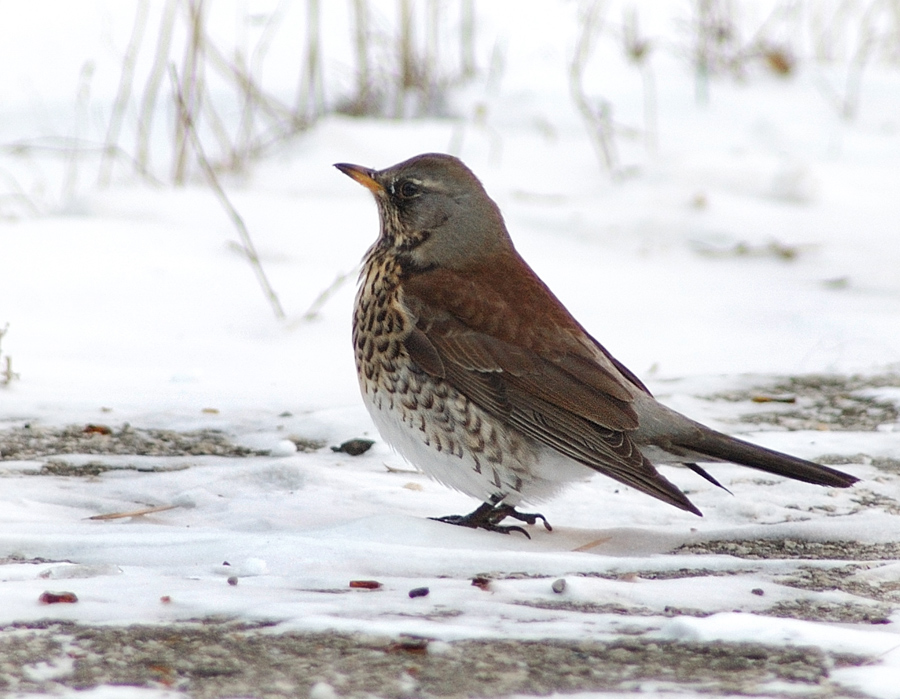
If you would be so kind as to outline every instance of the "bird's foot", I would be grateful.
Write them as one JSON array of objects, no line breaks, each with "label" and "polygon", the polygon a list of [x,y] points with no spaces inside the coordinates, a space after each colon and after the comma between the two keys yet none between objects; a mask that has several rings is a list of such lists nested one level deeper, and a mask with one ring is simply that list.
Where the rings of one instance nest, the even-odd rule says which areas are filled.
[{"label": "bird's foot", "polygon": [[539,513],[525,513],[517,511],[512,506],[506,505],[501,505],[494,508],[497,510],[504,510],[503,514],[498,520],[504,517],[510,517],[526,523],[532,525],[536,524],[538,520],[542,521],[543,525],[547,531],[553,531],[552,527],[547,520],[545,516]]},{"label": "bird's foot", "polygon": [[553,530],[543,515],[535,513],[524,513],[516,511],[514,507],[510,505],[495,504],[487,502],[481,505],[474,511],[467,515],[453,515],[431,518],[436,521],[462,526],[507,534],[514,532],[520,532],[530,539],[530,535],[524,528],[517,525],[499,525],[501,521],[508,516],[528,524],[536,524],[539,519],[543,521],[544,527],[549,531]]}]

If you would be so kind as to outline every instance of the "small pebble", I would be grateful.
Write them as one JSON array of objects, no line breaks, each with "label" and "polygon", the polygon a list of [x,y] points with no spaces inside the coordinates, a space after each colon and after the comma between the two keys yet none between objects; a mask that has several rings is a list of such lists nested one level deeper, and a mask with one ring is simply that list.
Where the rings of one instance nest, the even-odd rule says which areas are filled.
[{"label": "small pebble", "polygon": [[379,589],[383,586],[380,582],[372,580],[351,580],[348,587],[355,589],[367,589],[372,590]]},{"label": "small pebble", "polygon": [[388,648],[388,652],[401,652],[413,654],[423,654],[427,653],[429,643],[428,639],[408,637],[409,638],[403,638],[398,641],[391,644]]},{"label": "small pebble", "polygon": [[564,592],[567,584],[565,579],[561,578],[556,580],[552,583],[551,588],[554,593],[560,594]]},{"label": "small pebble", "polygon": [[362,454],[369,450],[375,441],[359,438],[348,440],[337,447],[331,446],[332,451],[346,453],[352,456],[357,456]]},{"label": "small pebble", "polygon": [[410,590],[408,594],[410,598],[423,597],[428,595],[430,591],[428,587],[419,587]]},{"label": "small pebble", "polygon": [[238,577],[236,576],[231,576],[227,578],[228,585],[235,586],[238,584]]},{"label": "small pebble", "polygon": [[77,596],[73,593],[68,591],[58,592],[45,591],[40,595],[39,600],[40,604],[76,603],[78,600]]}]

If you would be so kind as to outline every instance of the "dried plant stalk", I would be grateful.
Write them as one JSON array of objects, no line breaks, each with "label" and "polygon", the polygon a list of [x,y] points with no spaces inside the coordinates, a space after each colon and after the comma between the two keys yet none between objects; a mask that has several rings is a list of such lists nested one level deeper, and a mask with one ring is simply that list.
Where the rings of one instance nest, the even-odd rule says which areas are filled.
[{"label": "dried plant stalk", "polygon": [[190,39],[185,54],[182,75],[183,84],[178,88],[187,118],[179,118],[176,123],[173,180],[177,185],[184,184],[187,168],[187,144],[190,136],[186,131],[189,124],[193,127],[195,115],[199,114],[203,89],[201,78],[204,13],[204,0],[186,0],[190,26]]},{"label": "dried plant stalk", "polygon": [[143,40],[149,9],[149,4],[147,0],[142,0],[138,4],[130,38],[123,61],[122,69],[105,141],[106,145],[101,162],[98,183],[102,186],[107,185],[111,179],[114,157],[117,151],[116,146],[131,92],[131,88],[134,81],[134,71],[138,53]]},{"label": "dried plant stalk", "polygon": [[153,64],[143,94],[139,111],[139,115],[136,154],[135,158],[137,167],[140,172],[147,174],[150,168],[149,155],[149,146],[157,97],[169,60],[169,56],[176,15],[176,0],[167,0],[164,10],[156,47]]},{"label": "dried plant stalk", "polygon": [[277,319],[282,320],[286,317],[282,306],[263,269],[248,229],[241,216],[229,200],[205,154],[200,140],[193,123],[191,113],[179,88],[178,76],[175,67],[171,66],[171,81],[177,104],[180,122],[187,139],[189,139],[195,153],[198,163],[206,176],[210,186],[235,226],[242,241],[242,251],[250,262],[259,283]]},{"label": "dried plant stalk", "polygon": [[591,102],[584,88],[584,73],[592,51],[593,43],[601,30],[603,4],[601,0],[593,0],[584,8],[581,19],[581,29],[569,72],[569,80],[570,94],[585,122],[588,133],[602,167],[614,176],[618,174],[618,158],[614,142],[614,136],[609,103],[605,100],[598,100],[596,108]]},{"label": "dried plant stalk", "polygon": [[320,30],[320,11],[319,0],[307,0],[307,21],[306,54],[305,66],[301,73],[301,81],[298,93],[295,115],[302,122],[312,121],[324,111],[323,81],[321,59]]},{"label": "dried plant stalk", "polygon": [[[10,385],[12,381],[19,378],[19,375],[12,370],[12,361],[9,355],[3,357],[0,351],[0,358],[2,361],[4,367],[2,371],[0,371],[0,387],[5,387]],[[8,330],[9,326],[7,323],[0,331],[0,340],[1,342]]]}]

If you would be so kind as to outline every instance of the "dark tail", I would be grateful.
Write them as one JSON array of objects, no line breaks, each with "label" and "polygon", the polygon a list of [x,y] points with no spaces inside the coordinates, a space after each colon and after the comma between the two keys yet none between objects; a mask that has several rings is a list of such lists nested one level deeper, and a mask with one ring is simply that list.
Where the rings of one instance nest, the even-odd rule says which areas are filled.
[{"label": "dark tail", "polygon": [[702,430],[700,434],[693,435],[690,444],[681,445],[693,451],[717,459],[751,467],[769,473],[813,484],[832,487],[848,487],[857,482],[858,478],[840,471],[766,448],[726,435],[709,430]]}]

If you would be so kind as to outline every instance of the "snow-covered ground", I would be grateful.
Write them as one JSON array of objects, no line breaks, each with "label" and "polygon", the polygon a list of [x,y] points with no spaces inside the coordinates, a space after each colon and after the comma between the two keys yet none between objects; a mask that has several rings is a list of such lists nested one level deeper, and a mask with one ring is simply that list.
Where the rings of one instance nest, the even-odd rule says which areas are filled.
[{"label": "snow-covered ground", "polygon": [[[223,184],[250,231],[288,320],[276,321],[245,259],[228,244],[237,235],[214,195],[199,177],[182,188],[153,187],[123,176],[106,189],[92,186],[97,161],[87,158],[74,171],[51,158],[4,149],[0,254],[0,349],[20,378],[0,389],[0,636],[48,618],[88,625],[162,624],[209,618],[276,622],[275,632],[332,631],[421,636],[439,642],[490,639],[745,641],[866,656],[869,664],[832,669],[830,682],[876,697],[900,697],[900,554],[895,547],[900,505],[900,69],[872,64],[864,75],[857,118],[843,120],[824,95],[822,82],[842,86],[843,70],[803,66],[787,79],[756,70],[744,81],[713,79],[708,104],[696,104],[694,75],[676,50],[654,52],[659,128],[657,153],[648,156],[640,139],[618,138],[625,175],[614,183],[601,168],[567,92],[567,63],[578,32],[570,4],[540,21],[499,4],[478,6],[485,39],[501,37],[506,65],[501,78],[450,94],[458,119],[398,121],[330,117]],[[705,513],[702,520],[597,477],[540,506],[555,530],[530,527],[532,539],[455,528],[426,518],[469,511],[478,504],[419,475],[380,441],[359,399],[348,334],[356,264],[377,233],[376,211],[367,193],[330,166],[342,160],[382,168],[422,151],[452,151],[472,167],[501,207],[519,250],[582,323],[666,403],[712,425],[808,459],[827,457],[863,480],[854,488],[834,492],[725,465],[711,470],[733,496],[682,470],[663,469]],[[24,8],[16,40],[3,20],[4,92],[2,142],[64,134],[81,61],[106,58],[127,40],[131,12],[97,3],[98,20],[67,33],[66,4],[50,4],[60,25],[44,26]],[[250,456],[195,454],[109,454],[128,426],[137,432],[218,430]],[[641,78],[624,61],[597,61],[588,87],[614,104],[616,122],[641,127]],[[63,655],[30,672],[46,691],[61,691],[73,668]],[[79,453],[27,455],[25,439],[69,445],[88,424],[110,428],[80,437]],[[377,442],[357,457],[328,448],[360,436]],[[339,275],[349,275],[310,321],[304,312]],[[46,590],[75,592],[77,604],[41,605]],[[797,403],[752,403],[751,395],[789,392]],[[44,48],[57,40],[68,52],[67,72]],[[93,516],[167,506],[151,514],[98,520]],[[777,552],[753,558],[764,540],[787,541]],[[846,542],[845,554],[823,553],[815,542]],[[348,590],[350,580],[378,580],[380,590]],[[177,696],[176,689],[134,690],[134,697]],[[107,108],[114,90],[100,81],[95,99]],[[759,413],[790,415],[759,424],[741,418]],[[659,33],[680,26],[660,9]],[[820,373],[835,376],[836,389],[812,378]],[[23,214],[16,191],[36,204]],[[861,414],[841,423],[841,405]],[[808,583],[817,570],[834,584]],[[31,24],[42,42],[22,39]]]}]

